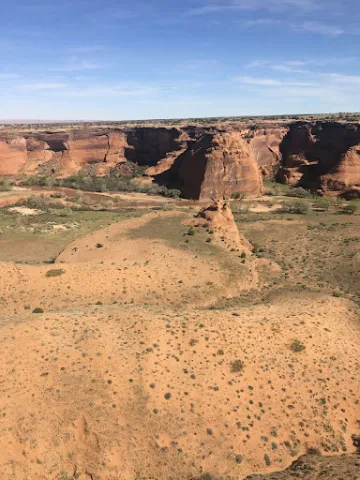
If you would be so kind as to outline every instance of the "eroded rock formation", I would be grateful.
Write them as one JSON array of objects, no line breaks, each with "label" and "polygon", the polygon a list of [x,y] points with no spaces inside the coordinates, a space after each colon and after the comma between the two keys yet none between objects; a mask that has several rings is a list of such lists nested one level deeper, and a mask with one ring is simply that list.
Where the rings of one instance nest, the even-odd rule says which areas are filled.
[{"label": "eroded rock formation", "polygon": [[290,124],[265,122],[259,125],[237,124],[225,128],[192,126],[184,128],[158,128],[154,127],[79,129],[57,132],[25,132],[7,129],[0,133],[0,176],[41,175],[64,177],[81,172],[92,175],[108,175],[115,167],[119,175],[123,170],[130,171],[130,164],[135,164],[145,168],[145,175],[161,185],[180,189],[184,197],[203,200],[226,197],[240,191],[248,196],[259,196],[263,190],[262,178],[276,178],[285,183],[298,184],[324,194],[343,195],[351,198],[360,197],[360,125],[336,122],[299,122]]},{"label": "eroded rock formation", "polygon": [[319,190],[326,194],[344,194],[348,191],[353,191],[356,197],[356,192],[360,192],[360,124],[330,123],[317,122],[313,123],[296,123],[291,125],[280,146],[281,160],[279,175],[280,179],[291,184],[299,184],[314,191]]}]

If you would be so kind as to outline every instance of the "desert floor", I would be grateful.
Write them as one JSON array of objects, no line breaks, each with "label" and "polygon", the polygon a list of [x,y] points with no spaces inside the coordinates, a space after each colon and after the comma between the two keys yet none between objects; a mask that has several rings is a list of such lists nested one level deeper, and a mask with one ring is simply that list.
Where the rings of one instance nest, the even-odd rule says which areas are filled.
[{"label": "desert floor", "polygon": [[144,480],[245,478],[249,475],[279,473],[309,451],[348,465],[347,480],[355,473],[353,436],[360,434],[359,344],[360,214],[344,215],[337,211],[315,211],[302,215],[281,214],[277,206],[281,199],[253,201],[233,210],[239,235],[227,221],[198,219],[199,204],[140,196],[88,195],[44,190],[47,196],[28,201],[29,191],[3,195],[0,213],[0,338],[2,350],[0,369],[0,480]]}]

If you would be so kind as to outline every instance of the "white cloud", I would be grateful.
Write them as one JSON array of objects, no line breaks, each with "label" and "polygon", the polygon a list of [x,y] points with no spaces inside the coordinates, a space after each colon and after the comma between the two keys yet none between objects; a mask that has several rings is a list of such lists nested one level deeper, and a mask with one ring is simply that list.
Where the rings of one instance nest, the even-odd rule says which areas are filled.
[{"label": "white cloud", "polygon": [[72,61],[67,64],[48,68],[49,71],[60,72],[71,72],[87,70],[96,70],[106,68],[106,65],[98,63],[85,60],[80,61],[76,61],[76,59],[73,59]]},{"label": "white cloud", "polygon": [[314,86],[314,84],[309,82],[293,81],[288,81],[269,78],[259,78],[247,76],[237,77],[233,79],[239,81],[242,83],[249,85],[269,87],[277,87],[288,86],[305,87]]},{"label": "white cloud", "polygon": [[214,59],[193,59],[179,64],[174,68],[178,71],[194,72],[198,72],[201,73],[205,70],[206,70],[212,69],[218,66],[219,64],[218,60]]},{"label": "white cloud", "polygon": [[310,33],[328,36],[338,36],[343,34],[347,32],[341,27],[333,25],[326,24],[315,21],[310,21],[302,23],[301,25],[293,25],[292,29],[299,32]]},{"label": "white cloud", "polygon": [[274,63],[270,61],[253,61],[246,65],[245,64],[245,68],[249,69],[260,68],[264,68],[290,73],[309,73],[309,71],[303,68],[299,68],[306,65],[306,62],[296,61],[287,61],[280,63]]},{"label": "white cloud", "polygon": [[82,46],[70,47],[65,50],[72,53],[80,53],[78,54],[85,53],[89,53],[102,51],[106,48],[104,46],[98,45],[90,45],[88,46],[84,45],[86,46]]},{"label": "white cloud", "polygon": [[56,89],[63,89],[67,87],[67,85],[63,83],[50,82],[47,82],[43,83],[37,83],[20,85],[20,88],[29,89],[41,90]]},{"label": "white cloud", "polygon": [[282,24],[282,21],[278,19],[270,18],[259,18],[257,19],[249,20],[241,24],[247,27],[267,26],[272,25],[278,25]]},{"label": "white cloud", "polygon": [[315,0],[225,0],[222,2],[211,2],[205,3],[201,6],[189,10],[187,14],[194,15],[204,15],[223,11],[252,10],[283,11],[295,7],[304,10],[312,10],[318,8],[318,5]]},{"label": "white cloud", "polygon": [[18,74],[6,73],[0,73],[0,79],[5,79],[18,78],[19,76]]},{"label": "white cloud", "polygon": [[331,80],[337,83],[356,86],[360,86],[360,76],[348,75],[346,75],[333,73],[329,75],[329,76]]},{"label": "white cloud", "polygon": [[130,86],[127,84],[122,84],[120,85],[93,85],[81,87],[71,88],[59,92],[59,96],[76,97],[88,97],[92,98],[103,97],[127,97],[151,95],[157,92],[157,88],[152,86],[142,85],[136,85]]},{"label": "white cloud", "polygon": [[276,65],[271,65],[271,67],[270,68],[277,71],[281,71],[289,73],[300,73],[304,74],[305,73],[309,73],[309,71],[304,69],[296,68],[288,64],[278,64],[280,65],[274,64]]}]

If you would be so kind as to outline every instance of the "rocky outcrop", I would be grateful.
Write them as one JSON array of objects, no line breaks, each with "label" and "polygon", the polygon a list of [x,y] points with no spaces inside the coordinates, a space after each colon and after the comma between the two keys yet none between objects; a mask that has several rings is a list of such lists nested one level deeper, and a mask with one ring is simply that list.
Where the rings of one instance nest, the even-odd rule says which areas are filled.
[{"label": "rocky outcrop", "polygon": [[40,175],[64,177],[81,172],[85,174],[102,176],[112,172],[119,175],[137,170],[133,166],[140,166],[149,180],[165,186],[180,189],[184,197],[203,200],[228,196],[238,192],[251,196],[258,196],[263,192],[262,177],[271,179],[276,178],[284,183],[297,184],[328,195],[343,195],[349,198],[360,197],[360,124],[334,122],[296,122],[291,124],[264,122],[253,126],[243,123],[233,124],[224,128],[214,127],[189,126],[184,128],[145,127],[129,128],[78,128],[60,131],[26,132],[8,129],[0,133],[0,176]]},{"label": "rocky outcrop", "polygon": [[249,196],[261,196],[263,185],[259,167],[255,160],[249,144],[242,136],[241,132],[204,132],[195,140],[190,142],[188,149],[178,156],[168,170],[155,177],[156,181],[180,189],[187,198],[204,200],[211,198],[229,197],[236,192],[241,192]]},{"label": "rocky outcrop", "polygon": [[197,216],[197,218],[204,219],[214,232],[214,236],[218,240],[220,245],[222,245],[222,241],[226,239],[227,245],[235,251],[239,251],[240,249],[251,255],[252,246],[248,240],[242,235],[240,233],[237,227],[228,198],[224,198],[219,198],[212,200],[210,204],[201,210]]},{"label": "rocky outcrop", "polygon": [[360,124],[330,123],[317,122],[315,123],[298,123],[291,125],[280,146],[281,160],[279,178],[286,183],[297,184],[316,191],[320,191],[324,194],[340,194],[350,190],[356,190],[360,188]]}]

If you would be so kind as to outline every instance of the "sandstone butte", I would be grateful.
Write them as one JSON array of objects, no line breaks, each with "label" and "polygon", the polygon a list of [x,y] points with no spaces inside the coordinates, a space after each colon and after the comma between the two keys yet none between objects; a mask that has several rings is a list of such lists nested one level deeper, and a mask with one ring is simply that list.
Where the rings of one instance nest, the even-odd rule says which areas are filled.
[{"label": "sandstone butte", "polygon": [[228,196],[239,191],[249,196],[260,196],[263,191],[263,178],[276,178],[284,183],[301,185],[323,195],[341,195],[348,199],[360,197],[360,124],[335,122],[301,122],[292,123],[261,123],[254,125],[240,123],[224,127],[189,126],[181,128],[147,127],[120,128],[112,127],[69,128],[58,131],[27,131],[9,127],[0,132],[0,176],[45,175],[64,178],[74,174],[81,173],[102,176],[108,174],[114,167],[120,174],[123,168],[134,163],[144,167],[145,176],[162,185],[181,190],[183,197],[203,200]]}]

